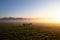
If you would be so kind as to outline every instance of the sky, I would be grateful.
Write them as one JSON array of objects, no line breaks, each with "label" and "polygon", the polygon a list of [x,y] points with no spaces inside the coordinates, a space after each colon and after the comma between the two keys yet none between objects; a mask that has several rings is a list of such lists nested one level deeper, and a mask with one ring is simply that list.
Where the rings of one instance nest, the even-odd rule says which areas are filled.
[{"label": "sky", "polygon": [[17,17],[30,18],[60,18],[60,0],[0,0],[0,18],[3,17]]}]

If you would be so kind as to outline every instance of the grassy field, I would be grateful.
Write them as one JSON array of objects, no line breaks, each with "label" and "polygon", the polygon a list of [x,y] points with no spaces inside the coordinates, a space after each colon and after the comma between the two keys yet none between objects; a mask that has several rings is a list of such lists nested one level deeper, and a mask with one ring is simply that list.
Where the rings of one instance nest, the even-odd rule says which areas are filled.
[{"label": "grassy field", "polygon": [[40,24],[34,24],[32,23],[31,25],[27,24],[15,23],[0,23],[0,40],[60,40],[60,27],[55,26],[57,27],[53,26],[52,26],[50,27],[51,26],[47,26]]}]

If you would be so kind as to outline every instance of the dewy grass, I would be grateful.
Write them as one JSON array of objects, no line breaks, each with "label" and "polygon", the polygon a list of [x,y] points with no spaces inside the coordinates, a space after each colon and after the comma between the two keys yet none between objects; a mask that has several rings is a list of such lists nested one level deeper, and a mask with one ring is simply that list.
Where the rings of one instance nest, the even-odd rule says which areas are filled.
[{"label": "dewy grass", "polygon": [[0,23],[0,40],[60,40],[60,32],[59,31],[55,31],[56,29],[50,27],[44,26],[39,25],[41,26],[38,26],[38,24],[34,25],[32,23],[28,24],[30,23],[26,24],[23,23],[23,24],[12,23]]}]

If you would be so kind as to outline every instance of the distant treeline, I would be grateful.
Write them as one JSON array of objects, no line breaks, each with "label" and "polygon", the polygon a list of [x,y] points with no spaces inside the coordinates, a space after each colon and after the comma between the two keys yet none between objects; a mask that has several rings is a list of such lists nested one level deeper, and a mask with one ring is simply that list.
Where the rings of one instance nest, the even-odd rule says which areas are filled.
[{"label": "distant treeline", "polygon": [[24,18],[19,18],[7,17],[9,18],[6,17],[4,18],[0,18],[0,20],[17,20],[22,19]]},{"label": "distant treeline", "polygon": [[37,18],[20,18],[8,17],[3,17],[5,18],[0,18],[0,20],[19,20],[23,19],[24,20],[29,19],[27,20],[35,19],[39,19]]}]

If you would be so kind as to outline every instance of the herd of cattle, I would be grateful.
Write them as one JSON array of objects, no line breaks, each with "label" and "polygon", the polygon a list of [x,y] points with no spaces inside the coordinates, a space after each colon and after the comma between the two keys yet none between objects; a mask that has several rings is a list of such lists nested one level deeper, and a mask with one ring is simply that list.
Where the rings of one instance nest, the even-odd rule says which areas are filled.
[{"label": "herd of cattle", "polygon": [[31,23],[23,23],[23,26],[31,26],[33,24]]}]

